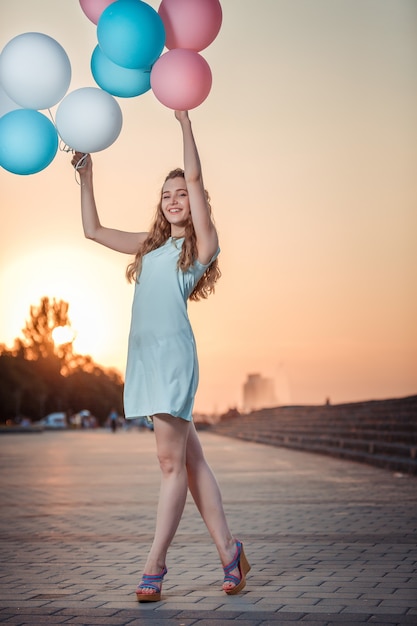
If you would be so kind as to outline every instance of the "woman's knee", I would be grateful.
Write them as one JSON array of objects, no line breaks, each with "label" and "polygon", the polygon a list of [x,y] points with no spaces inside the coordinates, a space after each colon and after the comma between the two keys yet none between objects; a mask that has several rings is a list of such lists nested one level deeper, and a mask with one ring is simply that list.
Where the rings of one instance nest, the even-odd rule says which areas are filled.
[{"label": "woman's knee", "polygon": [[185,466],[185,460],[184,455],[173,454],[171,453],[158,452],[157,455],[158,460],[161,471],[164,475],[168,475],[177,474],[184,470]]}]

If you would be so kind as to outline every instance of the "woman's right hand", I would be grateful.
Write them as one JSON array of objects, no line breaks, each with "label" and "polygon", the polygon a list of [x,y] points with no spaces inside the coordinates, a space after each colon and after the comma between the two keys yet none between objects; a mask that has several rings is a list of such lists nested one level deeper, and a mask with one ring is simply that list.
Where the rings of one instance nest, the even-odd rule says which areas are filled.
[{"label": "woman's right hand", "polygon": [[72,155],[71,163],[76,170],[79,174],[81,179],[89,175],[91,175],[92,169],[92,162],[91,155],[80,152],[74,152],[73,157]]}]

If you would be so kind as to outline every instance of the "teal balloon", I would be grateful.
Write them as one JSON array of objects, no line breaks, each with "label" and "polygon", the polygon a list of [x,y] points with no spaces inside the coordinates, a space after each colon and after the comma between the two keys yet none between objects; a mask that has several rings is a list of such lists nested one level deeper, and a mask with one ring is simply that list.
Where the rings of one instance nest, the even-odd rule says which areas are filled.
[{"label": "teal balloon", "polygon": [[113,63],[102,51],[98,45],[93,52],[91,60],[91,69],[94,79],[100,88],[115,96],[128,98],[141,95],[150,90],[150,69],[129,69]]},{"label": "teal balloon", "polygon": [[36,173],[44,169],[51,163],[55,156],[58,148],[58,136],[55,128],[51,121],[40,112],[29,109],[16,109],[6,114],[0,118],[0,166],[12,173],[22,175],[28,175]]},{"label": "teal balloon", "polygon": [[109,5],[100,16],[97,27],[97,36],[99,45],[103,53],[116,64],[129,69],[143,69],[151,67],[162,52],[165,42],[165,30],[162,20],[157,12],[148,4],[139,0],[119,0]]}]

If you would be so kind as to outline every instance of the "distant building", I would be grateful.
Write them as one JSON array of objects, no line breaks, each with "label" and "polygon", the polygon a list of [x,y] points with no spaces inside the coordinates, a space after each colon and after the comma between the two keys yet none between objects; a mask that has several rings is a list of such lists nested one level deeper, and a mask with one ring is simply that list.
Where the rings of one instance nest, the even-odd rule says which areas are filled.
[{"label": "distant building", "polygon": [[259,409],[276,405],[277,401],[275,396],[274,383],[272,379],[262,377],[259,373],[254,374],[249,374],[243,388],[243,401],[244,411],[248,412]]}]

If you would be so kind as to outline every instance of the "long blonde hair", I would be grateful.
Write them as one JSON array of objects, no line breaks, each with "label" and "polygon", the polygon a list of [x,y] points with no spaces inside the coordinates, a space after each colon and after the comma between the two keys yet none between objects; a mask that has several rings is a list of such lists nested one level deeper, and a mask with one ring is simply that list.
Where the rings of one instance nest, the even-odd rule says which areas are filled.
[{"label": "long blonde hair", "polygon": [[[157,206],[155,217],[148,234],[140,249],[136,254],[134,259],[127,267],[126,272],[126,276],[129,282],[139,282],[142,265],[142,259],[145,254],[160,247],[168,240],[171,235],[171,226],[165,217],[162,211],[162,188],[161,193],[161,197]],[[178,261],[178,269],[184,272],[196,261],[198,252],[197,249],[196,236],[191,216],[190,215],[186,223],[185,228],[184,241]],[[215,259],[206,270],[190,295],[188,299],[196,301],[206,298],[214,292],[215,284],[221,275],[217,259]],[[184,178],[184,171],[178,168],[171,171],[165,179],[164,184],[169,180],[175,178],[180,177]],[[208,206],[211,213],[211,207],[208,193],[206,192]]]}]

